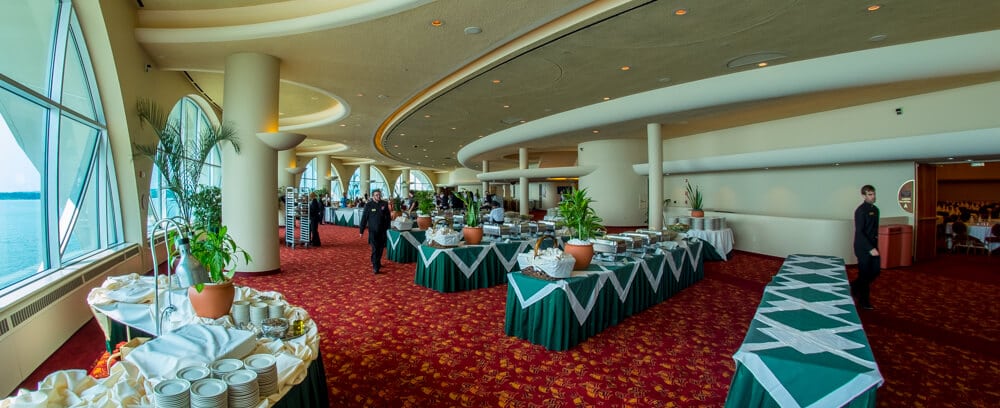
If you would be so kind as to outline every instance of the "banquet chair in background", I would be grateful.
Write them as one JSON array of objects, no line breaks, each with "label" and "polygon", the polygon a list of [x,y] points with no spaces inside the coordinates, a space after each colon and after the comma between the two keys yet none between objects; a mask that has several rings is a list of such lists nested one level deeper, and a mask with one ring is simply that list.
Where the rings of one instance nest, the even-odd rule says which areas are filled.
[{"label": "banquet chair in background", "polygon": [[983,242],[977,238],[969,236],[967,225],[959,221],[952,224],[952,231],[953,235],[952,240],[952,249],[955,253],[960,249],[964,249],[966,254],[971,252],[981,250],[989,254],[989,250]]},{"label": "banquet chair in background", "polygon": [[[1000,244],[1000,223],[992,225],[991,232],[991,236],[985,237],[984,243],[986,247],[987,253],[990,257],[992,255],[991,246],[995,243]],[[1000,251],[1000,249],[997,250]]]}]

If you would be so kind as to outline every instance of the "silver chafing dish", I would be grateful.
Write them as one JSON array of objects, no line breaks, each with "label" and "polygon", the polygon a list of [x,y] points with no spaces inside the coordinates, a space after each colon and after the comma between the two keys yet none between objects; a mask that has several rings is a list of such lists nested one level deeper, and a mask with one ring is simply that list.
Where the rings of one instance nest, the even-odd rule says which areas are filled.
[{"label": "silver chafing dish", "polygon": [[607,235],[603,238],[605,239],[617,241],[623,243],[627,249],[633,249],[642,246],[642,239],[638,237],[631,237],[618,234],[613,235]]},{"label": "silver chafing dish", "polygon": [[506,224],[483,224],[484,234],[490,236],[506,236],[511,234],[510,226]]},{"label": "silver chafing dish", "polygon": [[539,233],[554,232],[556,228],[556,221],[541,220],[537,222],[537,228]]},{"label": "silver chafing dish", "polygon": [[642,233],[634,232],[625,232],[620,234],[628,237],[639,238],[641,241],[641,246],[648,246],[657,242],[656,237],[651,235]]},{"label": "silver chafing dish", "polygon": [[602,238],[592,238],[588,241],[592,242],[595,253],[608,254],[621,254],[626,252],[628,248],[626,246],[627,242],[623,240],[617,240]]},{"label": "silver chafing dish", "polygon": [[659,230],[641,229],[637,229],[636,232],[646,234],[655,237],[655,242],[660,242],[670,240],[672,236],[669,230]]}]

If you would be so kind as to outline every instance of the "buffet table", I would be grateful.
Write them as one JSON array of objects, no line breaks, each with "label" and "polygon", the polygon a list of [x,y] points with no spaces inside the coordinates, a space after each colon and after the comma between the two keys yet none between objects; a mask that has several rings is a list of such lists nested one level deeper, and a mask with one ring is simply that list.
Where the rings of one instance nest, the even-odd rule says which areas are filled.
[{"label": "buffet table", "polygon": [[986,238],[992,236],[991,228],[993,224],[973,224],[968,226],[968,232],[969,236],[979,239],[991,252],[996,249],[1000,248],[1000,242],[986,242]]},{"label": "buffet table", "polygon": [[[319,338],[316,325],[304,309],[287,304],[279,292],[260,292],[248,287],[236,287],[235,300],[270,300],[284,304],[284,317],[290,320],[303,320],[305,333],[298,337],[282,339],[258,338],[251,332],[234,328],[229,315],[213,321],[195,316],[185,295],[181,290],[166,291],[166,276],[160,276],[160,302],[166,303],[167,296],[178,309],[164,319],[163,335],[139,346],[112,367],[107,378],[95,380],[81,370],[56,371],[40,383],[38,391],[23,390],[16,396],[0,402],[0,406],[23,403],[32,399],[44,398],[53,406],[109,407],[132,406],[153,406],[153,388],[160,382],[173,377],[179,368],[200,364],[220,356],[239,358],[256,354],[267,354],[274,357],[277,374],[277,392],[261,399],[256,407],[328,407],[328,396],[324,371],[318,348]],[[155,332],[152,277],[133,275],[109,277],[102,286],[91,290],[87,300],[107,336],[116,332],[112,327],[123,325],[151,333]],[[187,341],[189,348],[177,348],[175,341],[189,334],[196,340],[206,336],[203,342]]]},{"label": "buffet table", "polygon": [[715,254],[710,257],[712,261],[716,259],[725,261],[728,259],[728,255],[732,250],[734,245],[733,230],[727,227],[720,230],[696,230],[692,229],[685,232],[686,236],[698,238],[704,240],[713,246],[715,250]]},{"label": "buffet table", "polygon": [[843,260],[839,257],[799,255],[791,255],[785,261],[778,273],[768,285],[742,345],[734,355],[736,370],[726,402],[726,407],[876,407],[876,390],[883,382],[851,297]]},{"label": "buffet table", "polygon": [[417,229],[405,231],[391,229],[387,231],[387,258],[393,262],[402,263],[409,263],[416,262],[419,256],[419,249],[426,237],[426,231]]},{"label": "buffet table", "polygon": [[334,215],[333,224],[341,226],[358,226],[360,219],[360,208],[334,208],[333,211]]},{"label": "buffet table", "polygon": [[524,275],[519,272],[510,273],[506,308],[505,329],[506,335],[515,336],[557,351],[567,350],[599,332],[676,294],[704,277],[704,254],[707,247],[702,241],[683,241],[675,250],[660,250],[653,254],[640,257],[619,257],[613,262],[594,261],[586,270],[573,272],[570,278],[550,281]]},{"label": "buffet table", "polygon": [[[504,240],[485,240],[482,245],[464,245],[447,248],[424,245],[418,245],[419,258],[415,276],[415,283],[441,292],[451,292],[486,288],[507,282],[506,273],[519,269],[516,261],[518,254],[534,249],[535,240]],[[540,249],[551,247],[551,240],[544,240]]]}]

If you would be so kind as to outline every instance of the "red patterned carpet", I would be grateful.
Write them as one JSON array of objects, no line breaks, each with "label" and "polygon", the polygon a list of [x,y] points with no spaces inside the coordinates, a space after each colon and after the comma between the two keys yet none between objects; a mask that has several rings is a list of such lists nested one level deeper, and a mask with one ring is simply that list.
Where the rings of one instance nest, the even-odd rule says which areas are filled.
[{"label": "red patterned carpet", "polygon": [[[706,263],[706,278],[696,285],[565,352],[551,352],[503,333],[507,285],[477,291],[443,294],[413,284],[415,265],[384,261],[383,275],[371,275],[366,240],[357,236],[357,229],[322,225],[322,248],[281,249],[282,274],[238,279],[236,283],[284,293],[291,302],[303,306],[319,322],[331,407],[426,407],[579,407],[718,407],[724,403],[734,368],[731,356],[739,346],[760,299],[763,288],[780,266],[783,259],[737,252],[729,262]],[[987,407],[1000,400],[1000,311],[1000,258],[947,257],[916,267],[884,271],[872,290],[877,310],[861,314],[886,384],[878,392],[879,407]]]}]

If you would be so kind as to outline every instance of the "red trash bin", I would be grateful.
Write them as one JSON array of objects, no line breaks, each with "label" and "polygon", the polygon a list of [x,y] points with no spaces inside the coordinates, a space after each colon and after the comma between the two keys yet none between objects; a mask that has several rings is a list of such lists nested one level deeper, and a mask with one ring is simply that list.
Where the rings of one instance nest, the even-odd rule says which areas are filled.
[{"label": "red trash bin", "polygon": [[910,266],[912,262],[912,226],[903,224],[888,224],[879,227],[878,247],[881,258],[881,268],[886,269],[890,268]]}]

